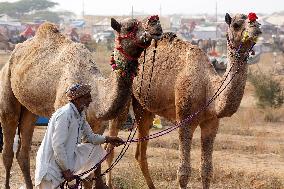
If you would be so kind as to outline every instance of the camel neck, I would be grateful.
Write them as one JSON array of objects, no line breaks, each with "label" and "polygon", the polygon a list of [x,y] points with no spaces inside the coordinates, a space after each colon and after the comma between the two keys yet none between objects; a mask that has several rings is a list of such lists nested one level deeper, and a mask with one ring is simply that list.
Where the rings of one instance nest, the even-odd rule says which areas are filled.
[{"label": "camel neck", "polygon": [[223,91],[217,99],[216,108],[217,112],[217,116],[220,118],[224,117],[228,117],[235,113],[237,110],[241,102],[242,97],[243,97],[245,85],[246,84],[247,72],[247,63],[246,52],[242,50],[244,49],[237,50],[233,49],[228,45],[228,50],[227,54],[228,60],[227,67],[226,71],[221,80],[221,81],[225,81],[224,82],[223,86],[226,86],[225,90]]}]

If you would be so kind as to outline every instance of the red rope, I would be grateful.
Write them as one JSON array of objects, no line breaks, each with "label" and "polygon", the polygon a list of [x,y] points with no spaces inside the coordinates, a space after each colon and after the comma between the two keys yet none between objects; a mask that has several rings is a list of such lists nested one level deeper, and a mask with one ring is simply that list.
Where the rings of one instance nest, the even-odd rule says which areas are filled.
[{"label": "red rope", "polygon": [[136,22],[133,28],[130,32],[125,35],[120,35],[119,33],[119,36],[115,39],[118,43],[119,46],[115,48],[119,51],[119,52],[123,54],[127,59],[131,61],[136,60],[141,56],[137,57],[134,57],[128,54],[123,48],[121,44],[121,41],[124,39],[132,39],[133,42],[134,40],[135,45],[141,48],[146,49],[147,47],[147,45],[145,45],[139,44],[138,40],[136,38],[136,33],[138,29],[139,22]]}]

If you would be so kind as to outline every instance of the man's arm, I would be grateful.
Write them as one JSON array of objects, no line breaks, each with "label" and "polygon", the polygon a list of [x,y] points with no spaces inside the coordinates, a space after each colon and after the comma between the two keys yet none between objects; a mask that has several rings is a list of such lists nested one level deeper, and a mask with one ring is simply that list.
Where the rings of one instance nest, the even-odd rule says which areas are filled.
[{"label": "man's arm", "polygon": [[91,143],[96,145],[99,144],[106,143],[110,143],[115,146],[117,146],[121,145],[125,143],[121,138],[114,136],[105,136],[97,134],[94,134],[89,124],[85,120],[85,125],[83,127],[83,134],[85,138],[86,136],[87,141]]},{"label": "man's arm", "polygon": [[54,151],[55,160],[60,167],[62,171],[64,171],[70,169],[70,167],[68,167],[68,164],[66,148],[66,143],[68,135],[68,129],[69,131],[68,125],[69,127],[68,115],[67,113],[63,113],[56,118],[54,130],[52,138],[52,147]]},{"label": "man's arm", "polygon": [[83,127],[83,135],[87,140],[89,142],[95,145],[102,144],[106,142],[106,138],[105,136],[93,133],[93,132],[90,126],[87,122],[86,120]]}]

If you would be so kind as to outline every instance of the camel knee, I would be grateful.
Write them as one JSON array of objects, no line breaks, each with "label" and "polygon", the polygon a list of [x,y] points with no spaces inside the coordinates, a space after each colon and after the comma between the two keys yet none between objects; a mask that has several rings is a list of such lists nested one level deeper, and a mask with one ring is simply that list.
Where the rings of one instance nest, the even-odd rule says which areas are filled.
[{"label": "camel knee", "polygon": [[8,161],[8,162],[13,161],[14,155],[14,151],[13,153],[12,145],[11,147],[6,144],[4,144],[3,152],[2,155],[4,163]]},{"label": "camel knee", "polygon": [[146,154],[141,153],[139,150],[136,150],[135,157],[135,159],[139,162],[147,161],[147,159]]},{"label": "camel knee", "polygon": [[177,172],[178,175],[190,175],[191,173],[191,166],[189,165],[181,164]]},{"label": "camel knee", "polygon": [[136,149],[135,158],[137,161],[146,161],[147,159],[146,153],[147,147],[147,143],[145,144],[138,144]]},{"label": "camel knee", "polygon": [[28,164],[29,160],[29,153],[26,153],[20,150],[19,153],[16,154],[16,158],[20,165],[21,164]]}]

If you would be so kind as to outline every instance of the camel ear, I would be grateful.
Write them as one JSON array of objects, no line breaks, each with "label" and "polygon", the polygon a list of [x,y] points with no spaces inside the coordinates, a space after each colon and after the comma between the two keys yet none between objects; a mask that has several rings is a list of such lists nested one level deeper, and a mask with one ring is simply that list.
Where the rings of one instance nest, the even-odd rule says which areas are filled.
[{"label": "camel ear", "polygon": [[120,32],[121,30],[121,24],[118,22],[113,18],[111,18],[111,26],[115,31]]},{"label": "camel ear", "polygon": [[229,25],[230,25],[232,20],[231,16],[227,13],[226,12],[225,18],[225,22]]}]

